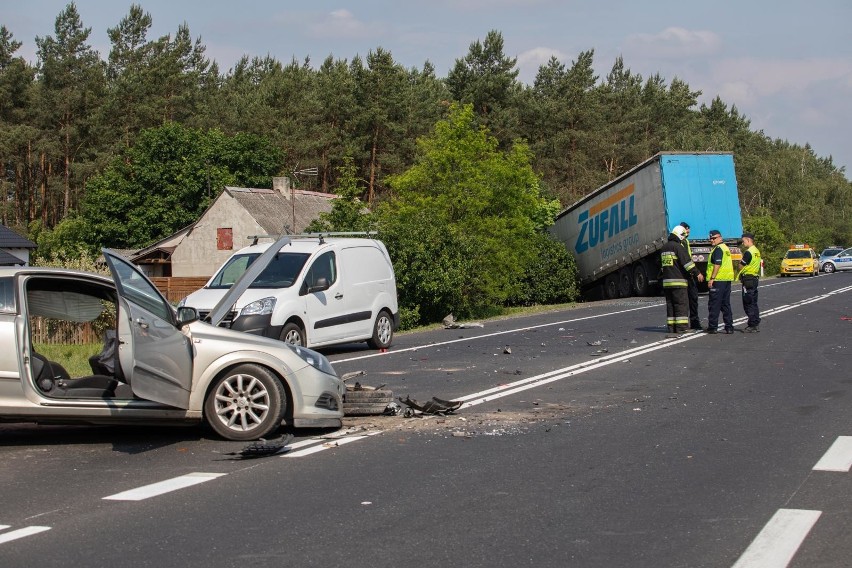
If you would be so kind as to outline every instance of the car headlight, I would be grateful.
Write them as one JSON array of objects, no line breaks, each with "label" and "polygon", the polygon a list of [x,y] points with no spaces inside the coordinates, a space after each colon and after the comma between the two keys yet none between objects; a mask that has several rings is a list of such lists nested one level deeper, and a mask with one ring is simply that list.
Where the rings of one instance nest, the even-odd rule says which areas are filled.
[{"label": "car headlight", "polygon": [[268,297],[249,303],[241,309],[240,315],[246,316],[247,315],[267,315],[272,313],[276,303],[276,299],[273,297]]},{"label": "car headlight", "polygon": [[322,372],[336,377],[337,375],[328,359],[323,355],[310,349],[296,345],[290,344],[285,344],[291,349],[304,361],[311,366]]}]

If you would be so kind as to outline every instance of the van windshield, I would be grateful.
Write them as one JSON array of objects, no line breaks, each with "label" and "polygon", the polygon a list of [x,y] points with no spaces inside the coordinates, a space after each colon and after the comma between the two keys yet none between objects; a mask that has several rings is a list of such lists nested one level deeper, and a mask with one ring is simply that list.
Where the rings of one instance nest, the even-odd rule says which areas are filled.
[{"label": "van windshield", "polygon": [[[306,253],[278,253],[248,288],[287,288],[293,284],[301,271],[310,255]],[[216,275],[208,287],[214,289],[229,289],[247,269],[260,255],[259,253],[232,256]]]}]

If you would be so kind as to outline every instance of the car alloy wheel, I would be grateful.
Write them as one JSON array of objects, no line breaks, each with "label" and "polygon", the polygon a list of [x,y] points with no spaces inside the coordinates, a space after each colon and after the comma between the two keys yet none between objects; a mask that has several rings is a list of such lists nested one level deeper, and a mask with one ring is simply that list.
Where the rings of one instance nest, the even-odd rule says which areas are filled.
[{"label": "car alloy wheel", "polygon": [[205,402],[205,418],[215,432],[228,440],[252,440],[263,437],[277,429],[280,425],[286,408],[286,396],[279,380],[267,369],[255,364],[243,364],[232,369],[220,376],[211,387]]}]

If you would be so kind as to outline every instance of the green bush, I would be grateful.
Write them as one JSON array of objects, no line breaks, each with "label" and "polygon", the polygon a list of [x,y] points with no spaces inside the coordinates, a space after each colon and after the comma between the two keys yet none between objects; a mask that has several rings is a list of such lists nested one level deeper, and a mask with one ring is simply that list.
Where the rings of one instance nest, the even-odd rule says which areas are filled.
[{"label": "green bush", "polygon": [[575,301],[579,296],[578,276],[575,260],[562,243],[553,239],[547,234],[541,233],[529,242],[531,248],[526,258],[524,278],[517,293],[509,298],[508,306],[523,306],[565,303]]}]

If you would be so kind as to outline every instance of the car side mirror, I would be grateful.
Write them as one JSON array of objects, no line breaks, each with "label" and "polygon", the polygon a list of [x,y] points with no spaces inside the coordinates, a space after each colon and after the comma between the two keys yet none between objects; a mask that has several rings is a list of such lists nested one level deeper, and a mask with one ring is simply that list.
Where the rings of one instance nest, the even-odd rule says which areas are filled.
[{"label": "car side mirror", "polygon": [[326,277],[321,277],[316,280],[313,286],[308,288],[308,293],[312,293],[327,290],[330,286],[330,285]]},{"label": "car side mirror", "polygon": [[179,307],[177,310],[177,326],[182,327],[199,319],[199,315],[197,310],[193,307]]}]

